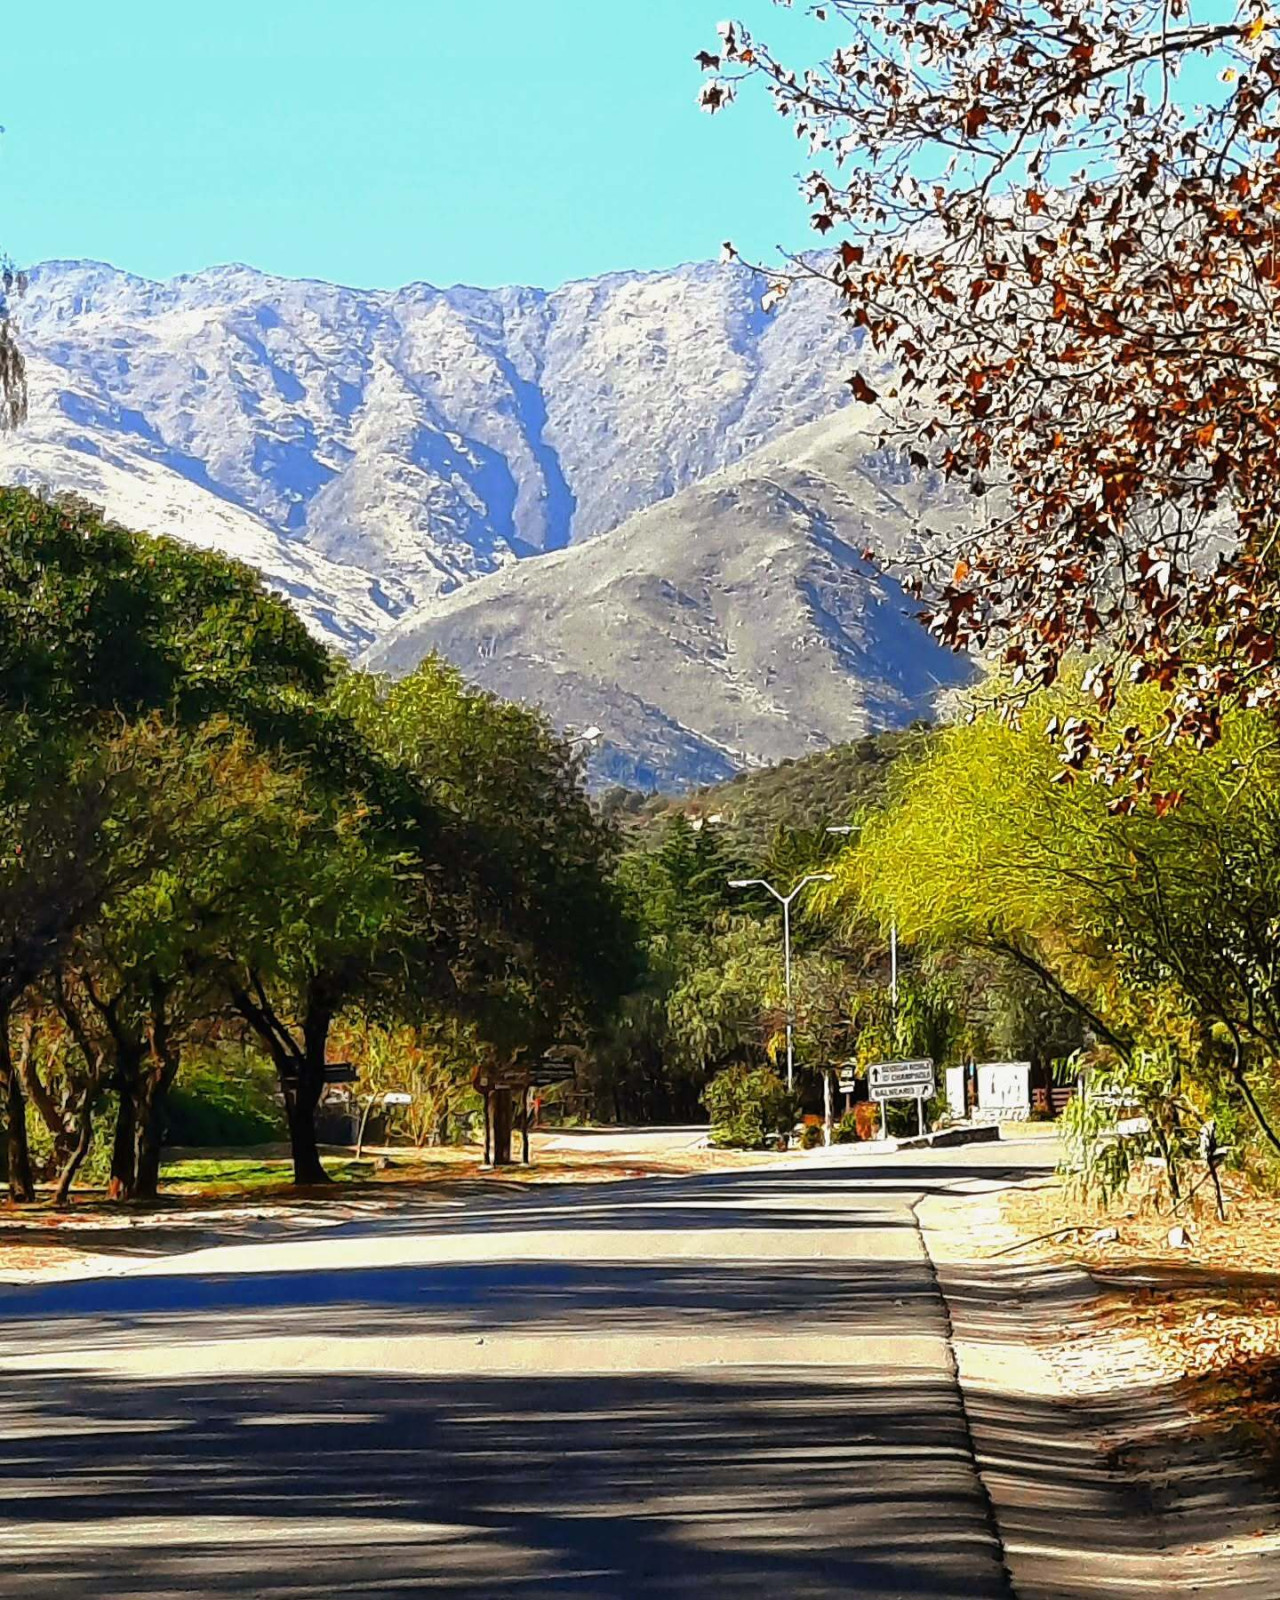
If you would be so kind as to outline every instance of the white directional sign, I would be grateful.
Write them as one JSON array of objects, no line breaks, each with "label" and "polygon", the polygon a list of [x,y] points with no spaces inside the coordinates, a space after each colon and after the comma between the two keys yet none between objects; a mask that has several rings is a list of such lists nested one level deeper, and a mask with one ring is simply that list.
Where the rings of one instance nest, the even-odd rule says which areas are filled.
[{"label": "white directional sign", "polygon": [[935,1091],[936,1082],[933,1061],[927,1058],[921,1060],[877,1063],[869,1066],[868,1073],[870,1099],[877,1101],[887,1101],[901,1099],[930,1099]]}]

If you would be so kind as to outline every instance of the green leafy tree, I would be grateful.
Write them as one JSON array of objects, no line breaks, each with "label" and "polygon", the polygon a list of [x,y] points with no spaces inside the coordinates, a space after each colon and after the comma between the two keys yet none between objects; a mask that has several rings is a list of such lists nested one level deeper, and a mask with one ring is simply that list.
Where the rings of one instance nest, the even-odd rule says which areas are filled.
[{"label": "green leafy tree", "polygon": [[396,684],[349,673],[339,686],[338,701],[384,759],[393,763],[449,818],[453,827],[445,892],[457,910],[461,941],[454,967],[457,1005],[492,1049],[508,1057],[538,1055],[568,1034],[583,1033],[603,1021],[636,970],[633,933],[613,878],[617,846],[615,831],[593,809],[582,785],[579,757],[539,713],[467,687],[457,670],[433,656]]},{"label": "green leafy tree", "polygon": [[6,1101],[10,1192],[26,1199],[32,1191],[23,1094],[9,1050],[11,1013],[27,990],[57,967],[73,941],[115,895],[134,891],[176,847],[178,808],[156,771],[176,759],[171,736],[222,713],[262,738],[280,739],[301,703],[325,688],[329,660],[282,603],[267,595],[256,576],[232,561],[120,529],[80,502],[50,502],[11,488],[0,492],[0,815],[0,1074]]},{"label": "green leafy tree", "polygon": [[[1080,1018],[1094,1042],[1122,1062],[1158,1058],[1172,1028],[1182,1036],[1181,1062],[1205,1084],[1218,1079],[1245,1105],[1263,1139],[1280,1150],[1273,1123],[1280,1044],[1280,1002],[1271,950],[1272,930],[1280,924],[1280,807],[1274,739],[1263,717],[1238,712],[1227,719],[1219,743],[1201,756],[1170,747],[1154,770],[1156,804],[1145,808],[1097,783],[1065,781],[1037,713],[1019,731],[988,717],[948,731],[926,761],[905,774],[893,805],[864,830],[861,843],[842,863],[836,896],[897,924],[905,937],[929,943],[981,946],[1019,964]],[[1069,689],[1041,714],[1066,718],[1080,713]],[[1182,1091],[1172,1078],[1167,1086],[1171,1100]]]}]

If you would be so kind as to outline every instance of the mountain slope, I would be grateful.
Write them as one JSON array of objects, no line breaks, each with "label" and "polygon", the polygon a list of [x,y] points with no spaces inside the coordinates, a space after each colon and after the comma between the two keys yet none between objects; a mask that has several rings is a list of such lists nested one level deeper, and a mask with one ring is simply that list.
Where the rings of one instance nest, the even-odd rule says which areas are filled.
[{"label": "mountain slope", "polygon": [[469,678],[506,696],[541,704],[559,723],[605,730],[593,764],[597,778],[649,788],[713,782],[745,767],[800,755],[932,712],[939,693],[967,678],[967,664],[932,644],[897,584],[861,560],[866,545],[887,556],[906,554],[928,537],[923,524],[946,528],[966,514],[936,480],[913,477],[865,431],[866,415],[855,407],[807,426],[633,518],[606,536],[518,565],[423,605],[372,647],[365,659],[375,669],[401,674],[434,649],[456,662]]},{"label": "mountain slope", "polygon": [[168,482],[160,468],[257,520],[285,546],[364,571],[383,586],[386,614],[537,553],[557,549],[611,528],[768,440],[837,408],[856,344],[822,284],[805,285],[765,316],[757,280],[739,268],[700,264],[662,273],[620,274],[553,289],[438,289],[422,283],[394,291],[361,291],[225,266],[159,284],[95,263],[53,261],[34,270],[18,311],[19,335],[31,361],[37,406],[22,441],[5,447],[0,466],[11,473],[28,445],[73,473],[71,455],[111,460],[139,477],[139,512],[147,522],[147,483]]},{"label": "mountain slope", "polygon": [[353,655],[373,641],[407,605],[407,595],[392,582],[385,585],[368,572],[334,562],[299,543],[282,538],[259,517],[214,494],[154,456],[126,447],[115,449],[85,439],[61,412],[50,415],[50,390],[37,359],[28,364],[33,388],[32,425],[16,434],[0,436],[0,481],[53,493],[67,492],[83,496],[125,526],[176,538],[199,547],[218,550],[259,570],[268,585],[289,599],[312,630],[336,649]]}]

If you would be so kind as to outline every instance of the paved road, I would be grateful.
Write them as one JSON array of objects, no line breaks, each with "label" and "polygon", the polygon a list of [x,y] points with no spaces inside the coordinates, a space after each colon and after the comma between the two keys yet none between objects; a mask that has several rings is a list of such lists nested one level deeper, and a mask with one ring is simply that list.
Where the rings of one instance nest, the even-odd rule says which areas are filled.
[{"label": "paved road", "polygon": [[910,1208],[924,1192],[1046,1166],[1044,1143],[874,1157],[819,1157],[710,1176],[543,1190],[460,1207],[437,1201],[285,1243],[227,1246],[140,1265],[112,1278],[5,1291],[0,1298],[0,1596],[33,1600],[54,1596],[473,1597],[951,1597],[979,1600],[1008,1593],[952,1375],[944,1313]]}]

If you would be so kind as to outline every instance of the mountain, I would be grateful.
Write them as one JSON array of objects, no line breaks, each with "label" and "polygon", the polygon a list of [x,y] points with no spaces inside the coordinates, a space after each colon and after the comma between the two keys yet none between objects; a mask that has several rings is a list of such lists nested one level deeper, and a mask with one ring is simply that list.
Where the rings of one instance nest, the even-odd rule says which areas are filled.
[{"label": "mountain", "polygon": [[[313,631],[343,653],[354,654],[371,643],[387,626],[394,611],[387,601],[387,588],[369,572],[334,562],[296,542],[283,539],[261,519],[210,492],[161,462],[131,453],[105,449],[93,453],[63,442],[52,429],[50,435],[32,437],[28,432],[0,439],[0,482],[78,495],[103,508],[117,521],[131,528],[169,535],[190,544],[223,552],[258,569],[271,587],[289,599]],[[47,396],[41,392],[35,402],[37,424]]]},{"label": "mountain", "polygon": [[607,729],[597,773],[646,786],[703,782],[918,716],[961,669],[910,620],[899,589],[857,558],[865,543],[888,553],[906,546],[925,507],[955,515],[936,483],[912,483],[895,455],[877,450],[843,380],[854,369],[883,380],[821,281],[804,281],[767,313],[759,280],[739,267],[699,264],[659,273],[623,273],[553,288],[357,290],[226,266],[159,283],[92,262],[50,262],[32,271],[17,316],[33,396],[29,424],[0,442],[0,480],[80,493],[126,524],[223,550],[253,564],[335,648],[402,672],[428,648],[440,648],[480,682],[543,705],[559,721]]},{"label": "mountain", "polygon": [[795,431],[633,518],[607,535],[502,571],[423,605],[372,647],[364,661],[375,670],[403,673],[433,649],[458,664],[468,678],[510,698],[541,704],[561,724],[604,731],[591,763],[596,779],[648,790],[712,783],[740,770],[812,752],[935,712],[939,695],[967,680],[969,665],[931,642],[897,583],[861,559],[867,545],[886,557],[909,555],[928,542],[928,527],[953,526],[967,512],[936,477],[909,473],[898,454],[878,447],[864,407],[852,407]]},{"label": "mountain", "polygon": [[[838,407],[856,339],[833,313],[829,288],[807,283],[766,315],[758,281],[739,267],[700,264],[661,273],[613,275],[552,290],[409,287],[393,291],[365,291],[274,277],[235,265],[156,283],[96,263],[54,262],[35,268],[16,312],[35,402],[29,428],[0,447],[0,471],[60,483],[85,476],[92,457],[140,480],[124,508],[163,531],[178,477],[254,521],[254,538],[274,537],[282,570],[295,566],[300,550],[338,566],[316,570],[344,598],[356,568],[382,626],[409,606],[534,553],[553,550],[602,532],[772,438]],[[114,472],[96,473],[107,498],[123,489]],[[250,524],[231,518],[246,540]]]}]

